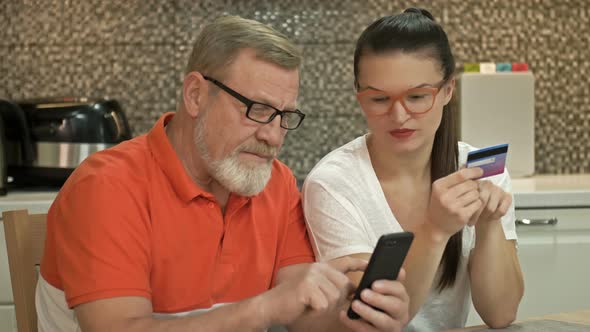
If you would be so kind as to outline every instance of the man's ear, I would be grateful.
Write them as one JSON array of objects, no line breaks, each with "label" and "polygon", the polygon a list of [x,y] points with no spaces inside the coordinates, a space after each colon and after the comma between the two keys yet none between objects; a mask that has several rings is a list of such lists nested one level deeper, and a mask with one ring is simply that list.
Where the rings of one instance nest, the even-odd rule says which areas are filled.
[{"label": "man's ear", "polygon": [[444,105],[446,105],[451,101],[456,84],[456,79],[454,78],[452,78],[448,83],[444,85],[443,89],[444,97]]},{"label": "man's ear", "polygon": [[184,107],[186,111],[192,118],[196,118],[198,113],[206,103],[207,93],[208,87],[207,83],[203,77],[201,73],[195,71],[187,74],[184,79],[183,84],[183,93],[182,100],[183,98]]}]

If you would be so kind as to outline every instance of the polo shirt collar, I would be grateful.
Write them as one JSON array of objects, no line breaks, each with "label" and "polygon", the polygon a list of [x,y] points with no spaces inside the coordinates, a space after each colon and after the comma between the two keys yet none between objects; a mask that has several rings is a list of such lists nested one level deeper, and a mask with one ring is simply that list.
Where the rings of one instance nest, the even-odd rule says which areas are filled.
[{"label": "polo shirt collar", "polygon": [[152,154],[159,166],[162,170],[176,193],[183,201],[188,202],[201,195],[211,198],[213,195],[205,191],[194,182],[187,173],[170,142],[165,130],[165,125],[173,118],[175,113],[170,112],[163,115],[156,123],[147,135],[148,144]]}]

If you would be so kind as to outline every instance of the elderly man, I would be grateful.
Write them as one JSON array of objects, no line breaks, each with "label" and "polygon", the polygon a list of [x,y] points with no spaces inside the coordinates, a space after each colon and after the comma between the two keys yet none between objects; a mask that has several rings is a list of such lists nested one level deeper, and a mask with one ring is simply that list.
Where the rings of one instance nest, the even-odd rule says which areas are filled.
[{"label": "elderly man", "polygon": [[401,283],[392,281],[373,303],[379,310],[366,307],[361,320],[352,321],[342,315],[342,309],[347,306],[352,287],[345,273],[364,269],[366,261],[351,259],[336,260],[330,263],[315,263],[306,232],[298,190],[292,172],[276,158],[287,131],[298,128],[305,116],[296,107],[301,57],[297,49],[282,35],[259,22],[228,16],[217,19],[203,29],[197,40],[188,64],[177,112],[163,115],[150,132],[90,157],[72,174],[49,211],[47,240],[37,292],[37,307],[40,331],[259,331],[278,324],[306,330],[346,329],[398,331],[407,319],[408,297]]}]

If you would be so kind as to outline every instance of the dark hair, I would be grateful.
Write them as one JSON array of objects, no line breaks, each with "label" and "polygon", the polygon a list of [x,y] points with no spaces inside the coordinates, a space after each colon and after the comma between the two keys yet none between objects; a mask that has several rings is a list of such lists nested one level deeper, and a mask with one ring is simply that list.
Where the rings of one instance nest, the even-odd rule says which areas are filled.
[{"label": "dark hair", "polygon": [[[367,54],[378,54],[396,51],[407,53],[422,53],[439,61],[445,82],[453,77],[455,69],[455,62],[446,33],[427,10],[416,8],[409,8],[400,14],[387,16],[377,20],[364,30],[357,42],[354,57],[354,65],[355,85],[358,89],[359,66],[360,58]],[[440,125],[436,132],[431,157],[431,181],[433,182],[458,170],[458,144],[455,114],[451,108],[452,103],[448,103],[444,108]],[[439,291],[454,285],[462,251],[462,234],[460,230],[450,238],[446,246],[440,263],[443,268],[437,287]]]}]

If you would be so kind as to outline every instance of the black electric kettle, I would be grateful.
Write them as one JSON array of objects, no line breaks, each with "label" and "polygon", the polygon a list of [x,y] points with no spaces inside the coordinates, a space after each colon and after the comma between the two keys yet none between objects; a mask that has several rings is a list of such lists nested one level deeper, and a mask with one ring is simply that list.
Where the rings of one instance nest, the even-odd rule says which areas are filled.
[{"label": "black electric kettle", "polygon": [[3,165],[6,169],[7,178],[11,180],[9,188],[50,187],[60,187],[79,164],[92,153],[111,147],[123,141],[131,138],[131,132],[121,105],[115,100],[107,99],[67,98],[55,98],[35,99],[16,102],[2,101],[0,105],[0,116],[4,122],[5,140],[3,147],[5,159]]},{"label": "black electric kettle", "polygon": [[[7,182],[8,154],[12,152],[18,154],[23,163],[27,164],[31,164],[36,156],[32,146],[30,132],[24,112],[19,105],[9,101],[0,99],[0,195],[6,194]],[[7,140],[16,140],[21,142],[20,147],[17,151],[10,151],[10,146]]]},{"label": "black electric kettle", "polygon": [[4,123],[0,115],[0,196],[6,195],[7,191],[6,187],[7,177],[7,167],[6,154],[5,150],[6,144],[4,125]]}]

